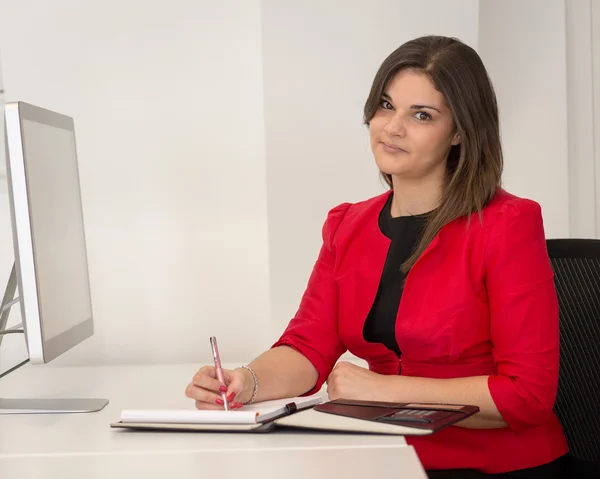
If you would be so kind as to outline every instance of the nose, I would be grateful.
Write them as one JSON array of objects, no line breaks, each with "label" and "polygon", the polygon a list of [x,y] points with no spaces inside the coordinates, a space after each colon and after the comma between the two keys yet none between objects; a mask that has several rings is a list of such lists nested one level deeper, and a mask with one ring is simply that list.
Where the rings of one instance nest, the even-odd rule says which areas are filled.
[{"label": "nose", "polygon": [[390,136],[397,137],[404,137],[406,134],[406,126],[403,117],[398,113],[389,118],[389,120],[384,127],[384,131]]}]

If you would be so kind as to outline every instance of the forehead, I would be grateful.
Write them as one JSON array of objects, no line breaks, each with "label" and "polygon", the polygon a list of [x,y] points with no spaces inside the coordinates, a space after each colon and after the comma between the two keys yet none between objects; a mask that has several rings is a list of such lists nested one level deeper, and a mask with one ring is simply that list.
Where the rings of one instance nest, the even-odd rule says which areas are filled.
[{"label": "forehead", "polygon": [[384,91],[392,100],[396,105],[405,105],[422,104],[440,107],[445,107],[445,102],[444,97],[435,87],[429,76],[423,73],[408,69],[404,69],[397,73],[388,83]]}]

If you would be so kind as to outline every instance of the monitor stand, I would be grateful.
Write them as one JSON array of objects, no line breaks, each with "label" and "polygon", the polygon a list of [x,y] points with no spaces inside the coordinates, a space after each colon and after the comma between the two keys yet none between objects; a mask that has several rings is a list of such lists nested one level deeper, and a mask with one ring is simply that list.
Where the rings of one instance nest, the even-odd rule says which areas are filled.
[{"label": "monitor stand", "polygon": [[94,412],[102,410],[109,402],[107,399],[93,398],[48,398],[32,399],[28,398],[24,399],[0,398],[0,415],[11,414],[38,414],[79,413]]},{"label": "monitor stand", "polygon": [[[0,398],[0,415],[11,414],[47,414],[70,413],[79,413],[94,412],[102,410],[109,403],[108,399],[92,398],[27,398],[23,399],[17,398]],[[7,332],[14,333],[23,333],[23,329],[18,329],[21,325],[9,329],[5,329],[8,319],[10,308],[20,300],[14,297],[17,285],[16,272],[15,263],[13,265],[2,301],[0,308],[0,332],[5,333],[0,335],[0,346]],[[26,360],[0,374],[0,378],[19,368],[29,361]]]}]

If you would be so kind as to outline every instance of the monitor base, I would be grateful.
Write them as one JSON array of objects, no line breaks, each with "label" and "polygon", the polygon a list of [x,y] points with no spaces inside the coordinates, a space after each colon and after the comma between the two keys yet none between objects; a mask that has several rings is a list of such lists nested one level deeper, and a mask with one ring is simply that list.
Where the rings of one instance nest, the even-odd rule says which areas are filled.
[{"label": "monitor base", "polygon": [[101,410],[110,402],[106,399],[96,398],[56,398],[24,399],[16,398],[14,399],[0,398],[0,415],[15,414],[60,414],[83,413],[96,412]]}]

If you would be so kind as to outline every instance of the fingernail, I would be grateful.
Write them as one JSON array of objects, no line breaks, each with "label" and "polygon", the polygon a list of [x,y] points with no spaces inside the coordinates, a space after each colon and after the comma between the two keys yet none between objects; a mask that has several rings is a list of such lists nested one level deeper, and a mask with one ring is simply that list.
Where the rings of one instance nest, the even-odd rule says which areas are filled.
[{"label": "fingernail", "polygon": [[231,407],[235,409],[240,408],[244,405],[242,404],[237,402],[233,402],[232,404],[231,402]]},{"label": "fingernail", "polygon": [[227,397],[228,402],[229,401],[232,401],[235,396],[235,392],[231,392]]},{"label": "fingernail", "polygon": [[224,405],[224,401],[222,399],[218,398],[215,401],[216,404],[220,405]]},{"label": "fingernail", "polygon": [[222,392],[227,392],[227,387],[225,385],[221,385],[219,388],[219,391]]}]

